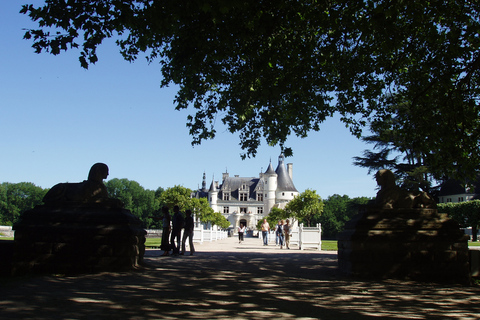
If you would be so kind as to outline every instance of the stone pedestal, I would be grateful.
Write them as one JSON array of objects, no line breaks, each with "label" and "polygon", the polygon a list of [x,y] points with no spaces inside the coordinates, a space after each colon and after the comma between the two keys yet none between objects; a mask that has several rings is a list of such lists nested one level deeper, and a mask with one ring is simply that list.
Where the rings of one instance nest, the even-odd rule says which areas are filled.
[{"label": "stone pedestal", "polygon": [[121,271],[130,270],[137,267],[142,263],[145,249],[145,236],[146,232],[141,226],[141,222],[127,210],[120,208],[92,204],[80,206],[76,205],[46,206],[48,205],[38,206],[33,209],[23,213],[19,222],[14,225],[15,234],[14,241],[14,253],[12,267],[13,274],[36,273],[52,273],[63,274],[90,273],[108,271]]},{"label": "stone pedestal", "polygon": [[339,235],[338,248],[338,261],[340,271],[348,275],[373,278],[394,278],[441,282],[470,283],[469,263],[468,238],[459,228],[458,224],[443,214],[438,214],[437,209],[382,209],[368,206],[345,225],[345,231]]}]

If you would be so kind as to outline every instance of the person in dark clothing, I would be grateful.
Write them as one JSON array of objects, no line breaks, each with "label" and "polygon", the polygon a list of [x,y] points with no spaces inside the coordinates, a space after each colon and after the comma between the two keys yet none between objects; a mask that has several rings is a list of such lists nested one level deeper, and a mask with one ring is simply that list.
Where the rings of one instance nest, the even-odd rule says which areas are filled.
[{"label": "person in dark clothing", "polygon": [[163,228],[160,249],[164,251],[163,256],[168,256],[170,252],[171,249],[170,244],[170,240],[171,224],[170,226],[171,221],[171,217],[169,213],[169,210],[167,206],[163,206],[165,207],[162,207],[163,221]]},{"label": "person in dark clothing", "polygon": [[186,241],[188,237],[189,239],[190,255],[193,255],[195,251],[193,242],[194,226],[194,221],[191,210],[186,210],[186,216],[185,220],[184,233],[182,239],[182,250],[181,255],[185,254]]},{"label": "person in dark clothing", "polygon": [[[180,212],[179,210],[179,206],[175,205],[173,210],[174,214],[172,220],[172,231],[170,240],[171,248],[173,251],[174,256],[179,254],[179,253],[181,241],[181,231],[184,225],[184,220],[183,216]],[[176,245],[175,243],[175,238],[177,243]]]}]

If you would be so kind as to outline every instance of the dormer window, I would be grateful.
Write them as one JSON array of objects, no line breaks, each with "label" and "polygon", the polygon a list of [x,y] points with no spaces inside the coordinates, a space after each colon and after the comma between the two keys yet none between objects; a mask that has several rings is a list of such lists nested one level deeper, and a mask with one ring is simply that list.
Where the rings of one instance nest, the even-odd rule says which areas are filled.
[{"label": "dormer window", "polygon": [[239,201],[248,201],[248,193],[246,192],[240,192],[239,195]]},{"label": "dormer window", "polygon": [[230,192],[223,192],[223,200],[225,201],[229,201],[230,199]]}]

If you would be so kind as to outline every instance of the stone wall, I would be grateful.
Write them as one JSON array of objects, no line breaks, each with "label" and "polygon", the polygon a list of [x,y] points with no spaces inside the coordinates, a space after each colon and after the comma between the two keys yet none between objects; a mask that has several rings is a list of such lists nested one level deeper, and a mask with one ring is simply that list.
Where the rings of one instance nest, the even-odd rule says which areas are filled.
[{"label": "stone wall", "polygon": [[23,213],[19,222],[15,224],[14,253],[12,268],[14,274],[35,273],[57,273],[61,274],[84,273],[107,271],[122,271],[138,267],[143,261],[145,246],[145,230],[141,228],[141,221],[125,209],[90,205],[91,206],[63,206],[59,207],[45,206],[38,206],[33,209]]},{"label": "stone wall", "polygon": [[450,219],[444,214],[438,214],[437,209],[381,209],[373,207],[368,207],[356,216],[345,225],[345,231],[339,235],[338,248],[338,260],[340,272],[354,276],[380,278],[398,278],[425,281],[432,281],[466,283],[470,282],[468,239],[456,222]]}]

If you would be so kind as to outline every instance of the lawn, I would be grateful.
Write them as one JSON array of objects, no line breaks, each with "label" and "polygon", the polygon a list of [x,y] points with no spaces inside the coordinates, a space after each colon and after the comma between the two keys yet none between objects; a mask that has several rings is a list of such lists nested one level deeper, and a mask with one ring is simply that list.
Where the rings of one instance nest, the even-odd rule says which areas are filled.
[{"label": "lawn", "polygon": [[[333,240],[323,240],[322,243],[322,250],[335,251],[337,251],[337,241]],[[148,247],[159,247],[161,242],[161,238],[147,238],[145,244]]]},{"label": "lawn", "polygon": [[[322,240],[322,250],[331,251],[337,251],[338,249],[336,240]],[[160,247],[161,242],[161,238],[147,238],[145,244],[148,247]],[[480,246],[480,241],[476,241],[478,242],[468,242],[469,247],[475,247]],[[1,237],[0,240],[13,240],[13,237]]]}]

